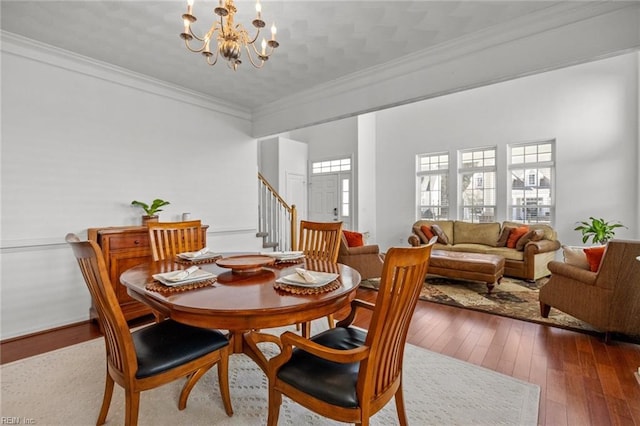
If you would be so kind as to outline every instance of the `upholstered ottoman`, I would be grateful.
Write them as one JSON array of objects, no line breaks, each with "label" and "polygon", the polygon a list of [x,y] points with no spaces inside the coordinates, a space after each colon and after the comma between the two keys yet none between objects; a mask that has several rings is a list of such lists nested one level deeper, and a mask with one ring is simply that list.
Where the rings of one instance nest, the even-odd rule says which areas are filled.
[{"label": "upholstered ottoman", "polygon": [[488,293],[492,291],[496,283],[500,283],[504,273],[505,260],[503,256],[476,253],[444,251],[442,250],[433,250],[431,254],[428,270],[428,274],[432,274],[452,278],[465,279],[486,282]]}]

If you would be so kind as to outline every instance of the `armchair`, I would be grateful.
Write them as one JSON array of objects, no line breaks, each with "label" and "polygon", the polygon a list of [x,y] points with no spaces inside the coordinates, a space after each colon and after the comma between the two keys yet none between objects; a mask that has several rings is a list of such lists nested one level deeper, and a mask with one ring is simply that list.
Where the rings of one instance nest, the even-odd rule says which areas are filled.
[{"label": "armchair", "polygon": [[360,274],[362,279],[377,278],[381,277],[384,260],[380,254],[378,245],[366,245],[358,247],[349,247],[345,238],[344,233],[341,237],[338,258],[338,262],[349,266],[357,270]]},{"label": "armchair", "polygon": [[612,332],[635,336],[640,335],[640,260],[640,241],[610,240],[607,246],[597,272],[592,272],[573,265],[557,261],[549,262],[548,267],[551,272],[550,280],[540,289],[539,298],[542,317],[548,317],[551,306],[588,323],[605,333],[605,341],[609,341]]}]

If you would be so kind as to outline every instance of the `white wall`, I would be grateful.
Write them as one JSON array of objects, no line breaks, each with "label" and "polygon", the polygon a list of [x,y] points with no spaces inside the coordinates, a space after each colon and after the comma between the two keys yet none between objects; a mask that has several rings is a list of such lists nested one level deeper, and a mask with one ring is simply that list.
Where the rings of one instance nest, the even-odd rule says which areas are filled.
[{"label": "white wall", "polygon": [[[454,159],[458,149],[482,146],[498,146],[498,173],[506,173],[506,146],[511,143],[556,139],[556,226],[561,242],[571,244],[579,243],[579,233],[573,230],[576,221],[585,219],[592,215],[623,223],[630,228],[617,231],[616,236],[623,238],[640,238],[638,226],[638,120],[638,52],[488,86],[377,112],[377,239],[382,248],[406,243],[411,225],[415,220],[415,154],[448,150]],[[498,219],[503,220],[507,214],[504,209],[497,212]]]},{"label": "white wall", "polygon": [[71,251],[64,242],[65,233],[74,232],[84,237],[89,227],[139,224],[142,211],[128,205],[134,199],[146,201],[159,197],[172,202],[159,216],[165,221],[178,220],[183,211],[209,225],[208,244],[216,250],[258,250],[260,241],[255,236],[257,220],[257,149],[255,139],[249,136],[250,122],[242,111],[217,112],[217,106],[204,100],[108,67],[61,54],[50,61],[45,49],[15,45],[3,39],[2,54],[2,156],[1,313],[2,339],[87,319],[90,301]]},{"label": "white wall", "polygon": [[374,244],[377,240],[376,189],[377,191],[376,178],[376,113],[370,113],[358,116],[358,139],[357,160],[355,166],[357,173],[356,181],[357,187],[355,192],[357,213],[356,215],[357,223],[356,229],[360,231],[369,233],[367,243]]},{"label": "white wall", "polygon": [[309,127],[289,132],[288,135],[292,139],[308,143],[309,147],[309,162],[353,156],[357,150],[358,131],[357,128],[357,116],[345,119],[339,120],[329,123]]}]

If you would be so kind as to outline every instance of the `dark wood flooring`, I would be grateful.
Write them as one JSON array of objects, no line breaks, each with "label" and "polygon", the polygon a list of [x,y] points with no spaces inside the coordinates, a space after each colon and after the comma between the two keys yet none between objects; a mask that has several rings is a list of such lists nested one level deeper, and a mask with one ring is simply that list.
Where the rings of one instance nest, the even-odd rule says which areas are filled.
[{"label": "dark wood flooring", "polygon": [[[409,343],[533,383],[541,387],[539,425],[640,425],[640,385],[634,375],[640,366],[640,346],[615,340],[607,344],[599,337],[478,312],[419,301],[408,335]],[[101,336],[98,329],[93,323],[84,323],[5,342],[0,345],[1,363],[6,363]],[[373,290],[359,289],[357,297],[374,302],[377,293]],[[486,404],[501,404],[491,398],[491,389],[486,390]],[[367,327],[369,318],[362,316],[355,322],[360,326]]]}]

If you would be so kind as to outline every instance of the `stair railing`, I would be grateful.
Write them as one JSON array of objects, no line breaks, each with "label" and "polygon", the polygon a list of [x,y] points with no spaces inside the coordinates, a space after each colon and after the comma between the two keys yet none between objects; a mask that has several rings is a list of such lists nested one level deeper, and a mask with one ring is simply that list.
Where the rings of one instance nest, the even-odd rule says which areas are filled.
[{"label": "stair railing", "polygon": [[257,236],[263,238],[263,248],[273,248],[274,251],[288,251],[297,249],[297,211],[295,205],[289,206],[278,193],[260,173],[258,173],[259,187],[259,219]]}]

